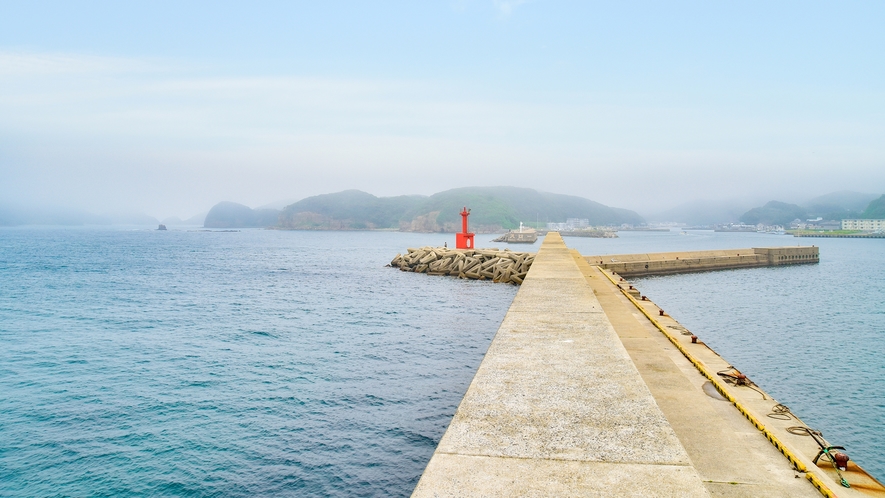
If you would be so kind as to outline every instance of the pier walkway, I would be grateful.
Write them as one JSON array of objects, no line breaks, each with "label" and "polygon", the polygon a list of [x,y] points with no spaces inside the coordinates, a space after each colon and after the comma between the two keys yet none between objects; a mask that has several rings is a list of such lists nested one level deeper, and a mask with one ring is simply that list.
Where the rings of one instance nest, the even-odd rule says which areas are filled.
[{"label": "pier walkway", "polygon": [[566,247],[558,233],[548,234],[458,409],[419,482],[412,496],[749,496],[818,497],[822,494],[767,440],[730,402],[726,401],[668,339],[664,337],[603,271]]}]

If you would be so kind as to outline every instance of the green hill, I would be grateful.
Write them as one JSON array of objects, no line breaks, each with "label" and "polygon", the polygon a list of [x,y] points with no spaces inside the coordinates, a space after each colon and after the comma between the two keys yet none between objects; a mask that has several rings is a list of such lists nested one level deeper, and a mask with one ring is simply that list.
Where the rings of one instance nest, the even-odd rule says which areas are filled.
[{"label": "green hill", "polygon": [[869,203],[877,197],[875,194],[867,194],[851,191],[839,191],[817,197],[810,200],[803,204],[806,209],[809,218],[820,217],[826,220],[836,220],[857,218],[861,216],[860,214]]},{"label": "green hill", "polygon": [[860,217],[867,219],[885,219],[885,195],[884,195],[870,202]]},{"label": "green hill", "polygon": [[635,224],[643,223],[644,219],[633,211],[610,207],[581,197],[541,192],[532,189],[511,187],[467,187],[440,192],[429,197],[411,213],[412,217],[435,212],[440,212],[435,221],[448,231],[456,231],[460,223],[459,213],[464,206],[471,208],[470,223],[478,229],[482,227],[493,230],[502,228],[507,229],[518,228],[520,221],[533,224],[537,221],[564,221],[568,218],[587,218],[592,225],[620,224],[624,223]]},{"label": "green hill", "polygon": [[452,232],[460,230],[460,209],[465,206],[471,209],[471,229],[478,232],[515,228],[522,222],[547,221],[563,221],[567,218],[587,218],[593,224],[643,223],[644,219],[632,211],[610,207],[579,197],[539,192],[531,189],[508,187],[467,187],[440,192],[429,197],[417,196],[377,197],[361,191],[353,190],[311,197],[287,206],[280,215],[280,227],[294,229],[368,229],[391,228],[409,231]]},{"label": "green hill", "polygon": [[775,201],[771,201],[763,206],[751,209],[745,213],[740,218],[741,222],[753,225],[761,223],[767,225],[777,225],[786,226],[796,219],[805,220],[808,216],[807,210],[795,204],[791,204]]},{"label": "green hill", "polygon": [[349,190],[341,192],[310,197],[285,207],[280,215],[280,224],[281,228],[300,229],[364,229],[399,228],[404,215],[426,198],[422,196],[379,197],[357,190]]}]

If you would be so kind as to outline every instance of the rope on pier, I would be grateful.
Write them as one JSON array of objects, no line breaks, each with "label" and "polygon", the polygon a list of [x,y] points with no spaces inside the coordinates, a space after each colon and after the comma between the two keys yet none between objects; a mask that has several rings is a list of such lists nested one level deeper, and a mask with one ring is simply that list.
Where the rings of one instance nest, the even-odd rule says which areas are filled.
[{"label": "rope on pier", "polygon": [[792,413],[789,408],[785,405],[781,404],[777,404],[772,408],[772,412],[767,415],[769,417],[774,419],[783,420],[790,420],[793,418]]},{"label": "rope on pier", "polygon": [[753,382],[743,374],[738,371],[734,366],[730,365],[725,369],[716,373],[727,382],[736,386],[745,386],[758,392],[762,395],[763,400],[767,400],[766,394]]}]

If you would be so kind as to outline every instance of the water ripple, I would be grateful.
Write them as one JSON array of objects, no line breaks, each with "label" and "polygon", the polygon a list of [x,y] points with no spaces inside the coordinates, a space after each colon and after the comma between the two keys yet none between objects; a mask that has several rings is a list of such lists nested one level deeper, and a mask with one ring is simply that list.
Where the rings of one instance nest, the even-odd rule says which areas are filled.
[{"label": "water ripple", "polygon": [[510,286],[402,273],[382,266],[405,247],[441,242],[439,235],[249,231],[234,233],[4,228],[0,264],[0,292],[0,434],[0,496],[104,495],[159,496],[406,496],[411,492],[470,381],[516,290]]}]

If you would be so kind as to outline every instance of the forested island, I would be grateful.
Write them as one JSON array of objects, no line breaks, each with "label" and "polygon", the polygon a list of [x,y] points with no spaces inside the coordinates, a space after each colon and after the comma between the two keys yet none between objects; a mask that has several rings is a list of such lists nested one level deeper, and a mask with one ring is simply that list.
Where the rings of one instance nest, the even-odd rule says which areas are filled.
[{"label": "forested island", "polygon": [[449,190],[429,196],[409,196],[379,197],[355,189],[310,197],[294,203],[278,211],[269,209],[255,210],[239,204],[224,202],[212,207],[203,225],[209,228],[259,227],[307,230],[360,230],[381,229],[424,232],[455,232],[460,230],[459,210],[465,206],[471,208],[471,230],[480,233],[491,233],[519,227],[520,222],[531,225],[574,218],[587,219],[591,225],[642,224],[645,220],[632,210],[610,207],[581,197],[542,192],[527,188],[507,187],[468,187]]}]

